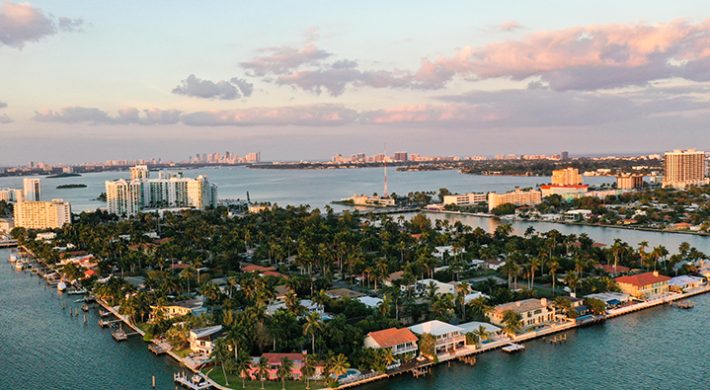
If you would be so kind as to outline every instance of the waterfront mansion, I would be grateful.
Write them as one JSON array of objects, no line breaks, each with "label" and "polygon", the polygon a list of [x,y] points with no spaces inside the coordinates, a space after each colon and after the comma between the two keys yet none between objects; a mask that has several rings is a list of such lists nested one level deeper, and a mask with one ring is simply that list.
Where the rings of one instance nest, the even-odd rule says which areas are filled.
[{"label": "waterfront mansion", "polygon": [[667,276],[661,275],[656,271],[652,271],[633,275],[619,277],[615,279],[621,291],[634,297],[641,299],[646,299],[655,296],[667,293],[669,290],[669,282],[671,278]]},{"label": "waterfront mansion", "polygon": [[554,322],[556,313],[554,306],[550,304],[546,298],[535,299],[531,298],[503,304],[495,306],[489,315],[492,323],[498,325],[503,325],[504,312],[511,311],[520,314],[522,318],[521,323],[524,327]]}]

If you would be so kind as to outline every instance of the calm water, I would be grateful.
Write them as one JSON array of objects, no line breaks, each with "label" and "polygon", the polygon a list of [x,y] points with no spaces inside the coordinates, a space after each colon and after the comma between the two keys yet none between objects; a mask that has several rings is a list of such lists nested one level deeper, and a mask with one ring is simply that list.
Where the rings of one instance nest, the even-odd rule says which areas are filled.
[{"label": "calm water", "polygon": [[99,317],[93,309],[88,314],[88,323],[83,325],[83,312],[77,317],[70,317],[61,307],[62,302],[75,309],[81,306],[72,302],[78,297],[59,296],[55,289],[46,287],[46,283],[30,273],[16,272],[6,260],[10,252],[6,248],[0,250],[0,389],[149,389],[152,375],[156,376],[158,389],[172,389],[172,373],[178,369],[174,363],[165,357],[156,357],[147,350],[147,344],[134,335],[120,345],[113,340],[108,329],[100,329],[97,323]]},{"label": "calm water", "polygon": [[[605,325],[572,332],[568,344],[553,346],[540,342],[527,343],[528,349],[522,354],[510,356],[495,352],[483,355],[476,367],[456,365],[437,368],[435,375],[417,380],[403,377],[369,386],[363,389],[428,389],[511,388],[580,389],[599,388],[603,382],[607,388],[707,388],[704,376],[710,367],[704,352],[710,348],[708,320],[710,313],[710,296],[694,298],[697,304],[694,310],[684,311],[668,307],[658,308],[609,321]],[[21,389],[124,389],[149,388],[151,375],[156,375],[159,388],[172,389],[171,373],[178,368],[167,358],[157,358],[147,351],[146,344],[134,337],[126,343],[115,344],[108,330],[98,328],[96,313],[90,313],[88,326],[84,326],[80,318],[71,318],[60,307],[61,301],[74,306],[73,298],[61,297],[29,274],[15,272],[5,260],[9,252],[0,249],[0,388]],[[191,177],[204,173],[219,186],[220,198],[245,198],[248,190],[253,200],[282,204],[308,204],[319,207],[358,192],[369,193],[382,191],[382,169],[296,171],[264,170],[230,167],[189,170],[184,172]],[[437,190],[444,186],[455,192],[480,191],[506,191],[518,186],[533,186],[548,180],[540,177],[494,177],[463,175],[453,171],[421,172],[398,172],[390,170],[390,191],[401,193],[418,190]],[[554,228],[565,234],[587,234],[597,242],[611,243],[616,237],[633,244],[646,240],[652,245],[662,244],[673,252],[683,240],[710,254],[710,239],[696,236],[541,223],[535,223],[536,231],[546,231]],[[42,180],[43,199],[60,197],[71,201],[75,211],[96,209],[105,205],[92,200],[103,191],[104,181],[128,176],[128,172],[102,172],[80,177]],[[499,222],[487,218],[432,214],[432,218],[460,219],[464,223],[493,231]],[[21,178],[0,178],[0,187],[21,187]],[[56,185],[82,182],[88,188],[57,190]],[[522,234],[531,223],[516,223],[512,225],[516,234]],[[584,178],[590,184],[606,183],[609,178]]]},{"label": "calm water", "polygon": [[[287,170],[251,169],[244,167],[216,167],[187,170],[183,170],[185,176],[194,177],[201,174],[206,176],[219,187],[219,198],[245,199],[248,190],[253,201],[267,201],[284,205],[308,204],[314,207],[322,207],[334,200],[342,199],[357,193],[383,193],[383,170],[379,168],[316,170]],[[542,177],[487,176],[466,175],[453,171],[411,172],[399,172],[391,168],[388,173],[390,192],[405,194],[412,191],[437,191],[443,186],[454,192],[491,191],[507,191],[517,186],[526,187],[547,182],[550,178]],[[91,210],[106,206],[101,202],[93,201],[100,193],[104,192],[104,181],[129,177],[129,172],[102,172],[86,174],[80,177],[42,179],[42,199],[49,199],[58,197],[71,201],[74,211]],[[22,177],[0,177],[0,187],[22,188]],[[86,184],[88,188],[72,189],[55,189],[59,184]],[[609,182],[611,178],[600,177],[584,178],[589,184],[599,184]]]}]

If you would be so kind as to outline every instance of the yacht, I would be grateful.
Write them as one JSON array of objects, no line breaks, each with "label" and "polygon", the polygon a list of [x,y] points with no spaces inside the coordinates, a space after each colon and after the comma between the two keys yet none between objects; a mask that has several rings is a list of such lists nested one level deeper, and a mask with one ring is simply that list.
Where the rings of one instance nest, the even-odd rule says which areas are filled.
[{"label": "yacht", "polygon": [[60,281],[57,285],[57,290],[61,292],[65,291],[67,288],[67,286],[65,282],[64,281]]}]

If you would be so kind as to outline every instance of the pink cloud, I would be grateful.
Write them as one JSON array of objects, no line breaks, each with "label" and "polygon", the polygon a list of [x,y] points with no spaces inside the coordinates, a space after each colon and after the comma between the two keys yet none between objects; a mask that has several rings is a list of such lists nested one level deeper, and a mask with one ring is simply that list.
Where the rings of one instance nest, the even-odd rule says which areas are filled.
[{"label": "pink cloud", "polygon": [[60,31],[76,31],[80,29],[83,23],[82,19],[74,19],[62,17],[58,20],[50,15],[45,14],[42,10],[38,9],[27,3],[22,3],[16,4],[9,1],[4,1],[0,7],[0,43],[9,46],[17,48],[21,48],[28,42],[35,42],[47,36],[53,35]]},{"label": "pink cloud", "polygon": [[512,20],[508,21],[506,21],[497,26],[497,30],[498,29],[502,31],[509,32],[517,30],[522,28],[522,26],[519,22]]},{"label": "pink cloud", "polygon": [[710,72],[705,65],[710,65],[710,21],[694,24],[681,20],[663,24],[605,25],[578,27],[561,30],[530,33],[521,39],[495,43],[480,47],[464,47],[452,57],[423,62],[420,72],[431,73],[433,68],[441,74],[458,74],[486,78],[506,77],[519,80],[538,75],[554,89],[593,89],[645,83],[652,80],[676,77],[699,81],[710,80]]}]

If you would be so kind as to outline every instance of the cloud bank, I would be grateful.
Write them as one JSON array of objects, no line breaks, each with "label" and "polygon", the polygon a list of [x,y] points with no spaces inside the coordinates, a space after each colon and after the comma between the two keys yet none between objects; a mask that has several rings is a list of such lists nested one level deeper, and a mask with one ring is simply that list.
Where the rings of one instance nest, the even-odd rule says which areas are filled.
[{"label": "cloud bank", "polygon": [[83,25],[83,20],[64,17],[56,18],[29,4],[25,3],[15,3],[8,1],[4,1],[0,7],[0,44],[20,49],[27,43],[32,42],[36,42],[47,36],[54,35],[61,31],[79,31]]},{"label": "cloud bank", "polygon": [[171,91],[175,94],[207,99],[234,100],[243,97],[250,97],[253,91],[253,85],[245,80],[236,77],[229,80],[224,80],[215,82],[208,80],[201,80],[192,73]]}]

